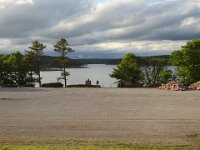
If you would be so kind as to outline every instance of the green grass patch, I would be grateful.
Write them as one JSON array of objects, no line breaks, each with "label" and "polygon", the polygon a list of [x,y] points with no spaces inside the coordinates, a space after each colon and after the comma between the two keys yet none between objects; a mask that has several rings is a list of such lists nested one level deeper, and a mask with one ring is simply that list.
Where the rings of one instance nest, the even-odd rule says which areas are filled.
[{"label": "green grass patch", "polygon": [[100,147],[91,146],[87,147],[62,147],[44,146],[11,146],[2,146],[1,145],[0,150],[200,150],[200,147],[191,148],[186,146],[160,146],[156,145],[154,146],[136,145],[120,145],[116,146]]}]

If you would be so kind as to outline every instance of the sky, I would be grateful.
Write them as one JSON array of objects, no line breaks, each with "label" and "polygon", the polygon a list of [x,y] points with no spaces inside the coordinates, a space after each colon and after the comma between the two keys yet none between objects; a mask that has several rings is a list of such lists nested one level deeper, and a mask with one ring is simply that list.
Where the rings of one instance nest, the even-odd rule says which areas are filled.
[{"label": "sky", "polygon": [[69,55],[74,58],[120,58],[126,53],[131,52],[137,55],[143,56],[162,55],[167,55],[176,50],[177,50],[188,41],[195,38],[200,38],[200,0],[0,0],[0,54],[10,53],[17,50],[23,52],[28,49],[32,41],[37,40],[47,45],[47,47],[44,51],[46,55],[57,55],[53,50],[53,44],[61,38],[66,38],[75,52]]}]

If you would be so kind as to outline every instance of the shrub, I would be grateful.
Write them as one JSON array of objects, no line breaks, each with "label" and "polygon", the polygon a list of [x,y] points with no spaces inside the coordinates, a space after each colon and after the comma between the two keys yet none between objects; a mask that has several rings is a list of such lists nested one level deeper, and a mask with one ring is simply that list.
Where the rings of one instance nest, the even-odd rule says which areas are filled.
[{"label": "shrub", "polygon": [[110,76],[112,78],[116,78],[118,80],[118,84],[121,85],[123,85],[123,87],[134,87],[140,83],[141,75],[141,69],[138,63],[138,61],[135,55],[131,53],[127,53],[122,60],[118,66],[117,64],[117,68],[115,68]]},{"label": "shrub", "polygon": [[66,87],[73,88],[100,88],[102,86],[96,85],[87,85],[83,84],[79,84],[77,85],[69,85]]},{"label": "shrub", "polygon": [[42,87],[47,88],[62,88],[63,86],[63,84],[59,82],[55,83],[46,83],[42,84]]}]

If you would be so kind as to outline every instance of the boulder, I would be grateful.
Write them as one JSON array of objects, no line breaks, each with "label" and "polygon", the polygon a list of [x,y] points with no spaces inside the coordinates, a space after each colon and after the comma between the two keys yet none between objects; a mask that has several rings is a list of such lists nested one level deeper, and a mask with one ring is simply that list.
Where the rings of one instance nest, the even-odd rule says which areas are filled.
[{"label": "boulder", "polygon": [[195,90],[200,90],[200,81],[199,81],[195,83],[190,85],[189,88]]},{"label": "boulder", "polygon": [[170,82],[166,84],[162,84],[158,89],[165,90],[178,91],[180,91],[182,88],[178,83],[174,82]]}]

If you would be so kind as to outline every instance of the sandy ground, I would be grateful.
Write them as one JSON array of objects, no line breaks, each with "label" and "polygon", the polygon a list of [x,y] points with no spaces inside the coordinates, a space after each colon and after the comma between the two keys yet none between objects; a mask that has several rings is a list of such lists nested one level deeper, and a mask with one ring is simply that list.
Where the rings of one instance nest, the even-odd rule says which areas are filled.
[{"label": "sandy ground", "polygon": [[181,92],[163,91],[155,89],[108,89],[104,88],[100,89],[41,89],[30,89],[26,88],[22,89],[6,89],[0,88],[0,144],[11,143],[17,143],[29,141],[42,143],[43,142],[61,143],[66,140],[73,139],[79,140],[92,139],[101,141],[102,140],[114,140],[135,143],[149,143],[189,144],[200,141],[200,91],[187,91]]}]

